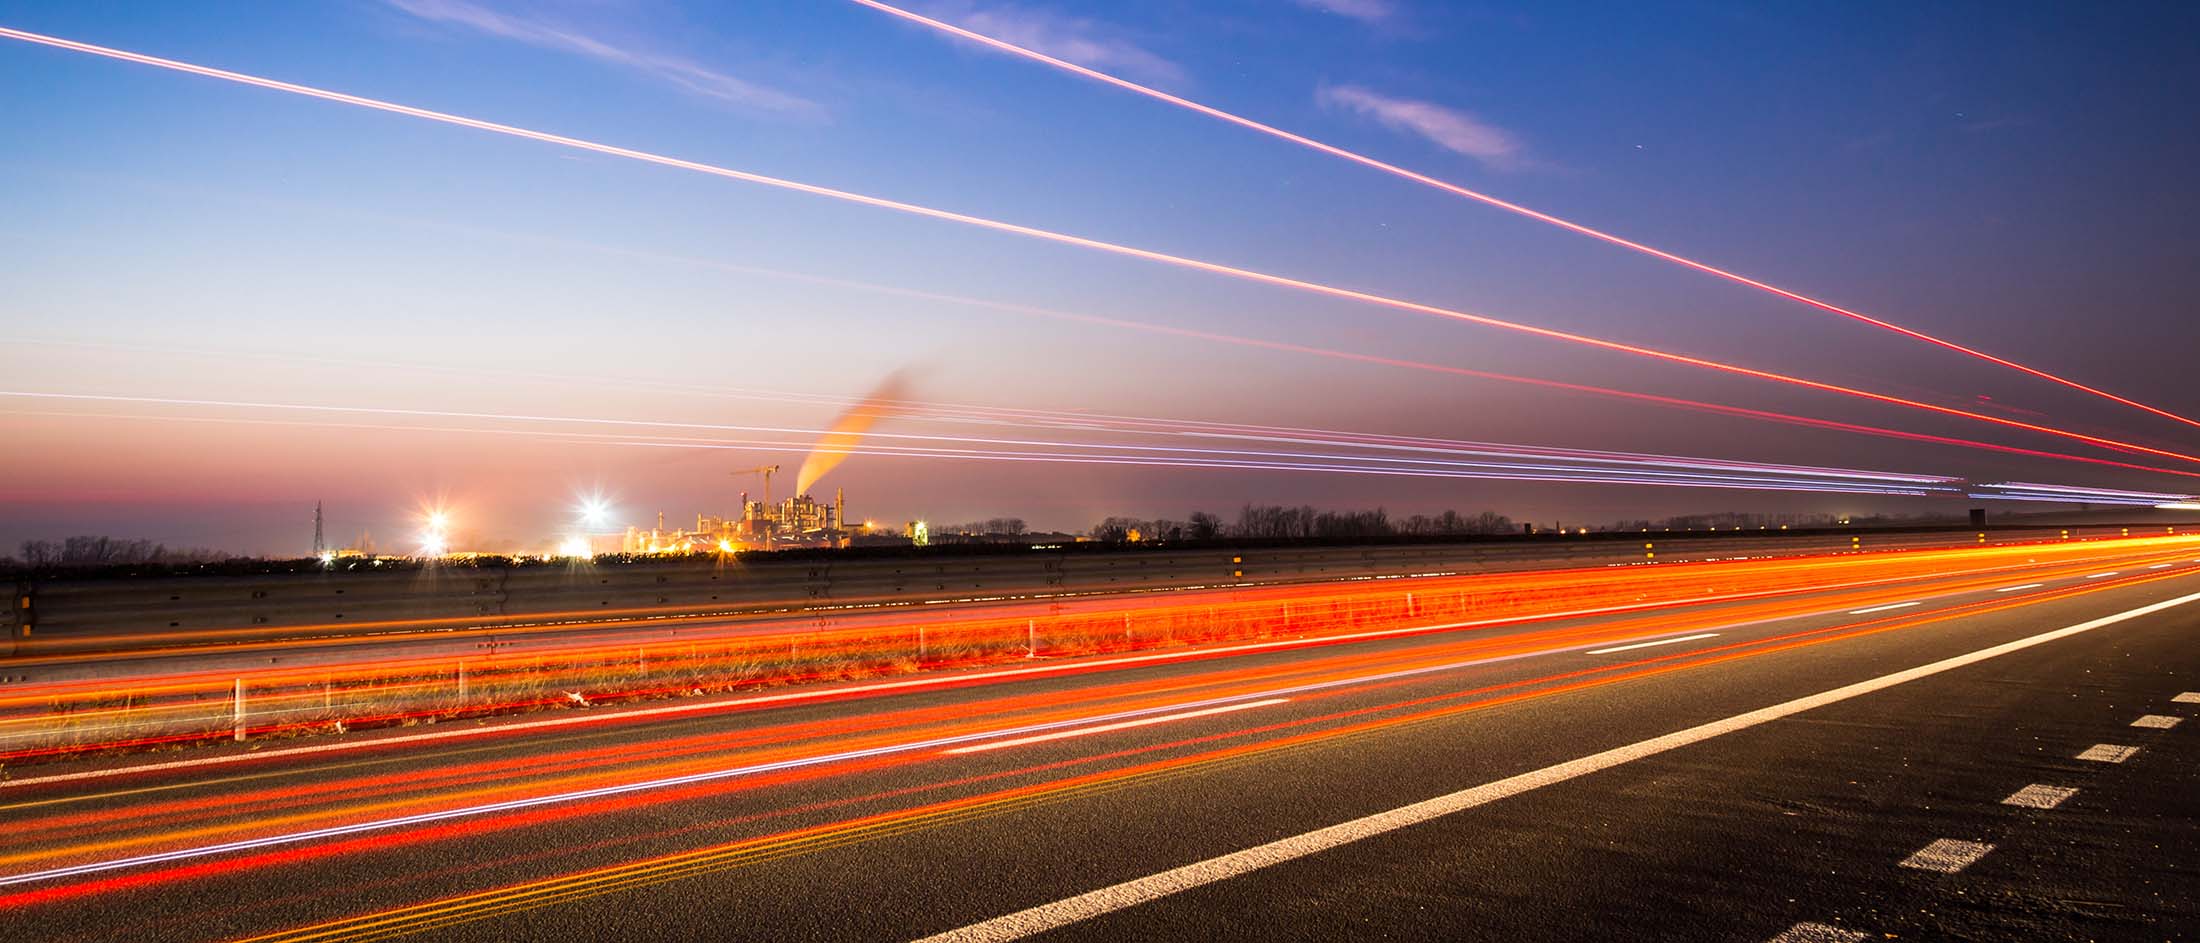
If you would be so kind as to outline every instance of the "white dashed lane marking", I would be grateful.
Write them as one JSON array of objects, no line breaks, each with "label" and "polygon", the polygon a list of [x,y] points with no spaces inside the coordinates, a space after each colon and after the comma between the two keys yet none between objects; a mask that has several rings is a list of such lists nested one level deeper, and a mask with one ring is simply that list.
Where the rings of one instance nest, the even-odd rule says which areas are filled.
[{"label": "white dashed lane marking", "polygon": [[2031,583],[2020,585],[2005,587],[1993,590],[1998,593],[2003,593],[2043,587],[2045,583]]},{"label": "white dashed lane marking", "polygon": [[2132,727],[2155,729],[2166,729],[2173,728],[2181,722],[2182,718],[2174,716],[2148,714],[2140,717],[2131,723]]},{"label": "white dashed lane marking", "polygon": [[2178,703],[2200,703],[2200,692],[2184,692],[2172,698],[2173,702]]},{"label": "white dashed lane marking", "polygon": [[2173,565],[2169,563],[2163,563],[2150,566],[2146,568],[2152,570],[2167,568]]},{"label": "white dashed lane marking", "polygon": [[1981,858],[1993,849],[1993,844],[1953,839],[1939,839],[1911,855],[1900,863],[1902,867],[1956,874]]},{"label": "white dashed lane marking", "polygon": [[2078,754],[2076,759],[2110,763],[2121,763],[2128,759],[2139,751],[2139,747],[2135,746],[2108,744],[2098,744]]},{"label": "white dashed lane marking", "polygon": [[2083,577],[2089,580],[2103,578],[2118,575],[2118,571],[2112,571],[2101,573],[2093,574]]},{"label": "white dashed lane marking", "polygon": [[1917,606],[1922,604],[1916,601],[1913,601],[1854,610],[1850,610],[1849,614],[1867,614],[1893,610]]},{"label": "white dashed lane marking", "polygon": [[1008,943],[1265,869],[1522,794],[1814,709],[2058,640],[2199,601],[2200,593],[2193,593],[1743,713],[1341,823],[1186,864],[925,937],[920,943]]},{"label": "white dashed lane marking", "polygon": [[1804,922],[1797,924],[1770,940],[1769,943],[1859,943],[1870,938],[1868,933],[1815,922]]},{"label": "white dashed lane marking", "polygon": [[2078,791],[2076,788],[2039,784],[2031,784],[2002,800],[2002,804],[2041,809],[2053,809]]},{"label": "white dashed lane marking", "polygon": [[1271,698],[1263,700],[1225,705],[1192,711],[1124,721],[1090,727],[1078,728],[948,749],[942,752],[950,754],[962,754],[980,752],[1111,732],[1268,706],[1287,702],[1289,698]]},{"label": "white dashed lane marking", "polygon": [[1586,651],[1585,653],[1594,655],[1620,652],[1643,648],[1705,639],[1717,637],[1718,633],[1704,633],[1619,646]]}]

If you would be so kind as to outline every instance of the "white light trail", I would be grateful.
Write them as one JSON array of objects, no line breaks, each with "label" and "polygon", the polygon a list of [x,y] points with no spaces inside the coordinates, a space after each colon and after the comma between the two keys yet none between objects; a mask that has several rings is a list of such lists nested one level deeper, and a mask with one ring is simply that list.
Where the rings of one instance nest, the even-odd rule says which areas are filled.
[{"label": "white light trail", "polygon": [[0,26],[0,37],[458,126],[664,166],[1215,274],[1278,287],[1511,331],[1708,370],[1841,395],[2080,441],[2099,447],[2200,463],[2198,456],[2032,423],[1953,408],[1775,372],[1526,324],[1418,302],[1145,249],[1080,236],[678,158],[199,65]]},{"label": "white light trail", "polygon": [[[1788,466],[1719,462],[1722,472],[1700,471],[1698,461],[1675,457],[1672,462],[1685,470],[1620,469],[1552,464],[1543,450],[1530,447],[1511,463],[1228,449],[1210,449],[875,432],[874,438],[990,446],[1064,448],[1115,453],[1098,455],[902,445],[865,445],[847,454],[1208,468],[1317,471],[1419,477],[1637,484],[1917,496],[1950,492],[1953,479],[1844,470],[1830,479]],[[497,413],[373,406],[349,406],[9,390],[0,390],[0,397],[146,405],[429,418],[815,436],[820,430],[809,428]],[[615,439],[633,445],[685,448],[738,448],[758,451],[809,452],[814,446],[790,441],[626,437]]]},{"label": "white light trail", "polygon": [[1058,58],[978,32],[874,0],[852,0],[858,4],[904,20],[1200,114],[1461,197],[1805,305],[2039,378],[2187,425],[2200,426],[2200,421],[1910,328],[1890,322],[1600,230],[1330,144]]}]

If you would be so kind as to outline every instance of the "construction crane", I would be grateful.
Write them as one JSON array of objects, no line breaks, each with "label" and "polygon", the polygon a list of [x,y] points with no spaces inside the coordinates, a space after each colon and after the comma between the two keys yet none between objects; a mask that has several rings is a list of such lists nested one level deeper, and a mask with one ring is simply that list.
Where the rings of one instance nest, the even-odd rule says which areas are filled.
[{"label": "construction crane", "polygon": [[[730,474],[736,477],[751,475],[761,475],[763,483],[762,502],[768,513],[771,506],[770,480],[773,475],[780,470],[780,465],[774,464],[735,471]],[[764,530],[764,542],[768,548],[771,541],[771,527],[767,521]],[[742,510],[746,515],[746,506]]]}]

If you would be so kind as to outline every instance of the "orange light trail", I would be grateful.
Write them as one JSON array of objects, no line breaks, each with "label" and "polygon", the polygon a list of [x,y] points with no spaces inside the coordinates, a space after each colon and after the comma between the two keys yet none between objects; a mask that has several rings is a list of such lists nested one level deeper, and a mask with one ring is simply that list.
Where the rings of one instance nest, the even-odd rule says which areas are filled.
[{"label": "orange light trail", "polygon": [[2000,366],[2187,425],[2200,427],[2200,421],[1933,335],[1884,320],[1512,202],[1289,131],[964,28],[874,0],[852,0],[857,4],[1003,52],[1024,58],[1388,174],[1639,253]]},{"label": "orange light trail", "polygon": [[[1235,759],[1254,757],[1547,696],[2002,611],[2054,600],[2076,598],[2103,591],[2105,584],[2081,584],[2019,601],[1993,600],[1955,605],[1927,612],[1867,620],[1423,696],[1151,744],[1074,762],[1089,762],[1161,753],[1158,759],[781,832],[491,889],[309,926],[264,939],[350,939],[423,929],[678,878],[932,825],[1161,776],[1185,774]],[[193,862],[160,870],[0,895],[0,906],[19,907],[107,891],[290,862],[319,855],[354,853],[442,836],[442,832],[401,834],[225,860]],[[530,817],[508,822],[467,823],[456,835],[502,824],[523,825],[538,820]],[[2117,582],[2126,588],[2173,578],[2168,574],[2130,577]],[[1068,769],[1075,763],[1061,762],[1033,769]],[[1208,747],[1200,752],[1168,754],[1189,747]]]},{"label": "orange light trail", "polygon": [[[633,776],[688,777],[719,769],[728,749],[766,749],[743,759],[768,764],[814,756],[819,750],[860,751],[892,746],[902,735],[892,728],[929,725],[933,736],[990,738],[1031,725],[1090,720],[1093,712],[1177,710],[1186,698],[1251,697],[1280,684],[1321,685],[1343,680],[1368,687],[1372,671],[1405,672],[1454,667],[1457,659],[1491,659],[1577,648],[1703,625],[1699,611],[1485,638],[1467,634],[1447,639],[1442,625],[1428,629],[1437,643],[1405,656],[1384,652],[1347,652],[1310,663],[1290,663],[1142,684],[1099,696],[1091,690],[1012,697],[973,707],[966,705],[898,712],[886,720],[795,724],[636,745],[622,738],[606,747],[527,761],[521,770],[531,781],[511,782],[514,769],[497,761],[362,779],[332,786],[291,787],[224,797],[218,801],[190,800],[132,810],[138,822],[165,827],[165,843],[237,833],[240,825],[190,826],[244,802],[261,812],[243,828],[330,823],[367,814],[420,815],[459,800],[505,802],[544,791],[608,789]],[[30,850],[0,854],[0,863],[10,864],[63,854],[79,855],[128,847],[146,840],[141,837],[98,838],[124,824],[108,814],[71,814],[46,821],[24,820],[8,840],[29,843]],[[1718,612],[1721,624],[1741,624],[1916,595],[1915,587],[1869,587],[1836,605],[1822,601],[1769,599]],[[1962,556],[1996,557],[2044,552],[2031,548],[1997,553],[1921,555],[1907,559],[1912,570],[1938,574]],[[1499,603],[1528,621],[1567,598],[1506,595]],[[1930,591],[1943,595],[1998,585],[2009,577],[1991,567]],[[2067,575],[2088,569],[2113,548],[2098,547],[2085,559],[2066,560],[2033,576]],[[347,798],[374,800],[338,809],[314,809],[309,802]],[[1676,589],[1679,598],[1703,599],[1694,580]],[[1319,606],[1323,599],[1302,588],[1297,591],[1301,606]],[[751,784],[793,781],[774,773],[743,780]],[[648,759],[646,769],[620,771],[606,766]],[[1321,632],[1318,619],[1286,630]],[[1822,581],[1799,591],[1820,593],[1833,587]],[[49,838],[67,835],[75,844],[58,848]],[[1823,571],[1824,563],[1789,569]],[[4,808],[23,809],[52,803],[36,802]],[[1747,570],[1732,564],[1703,569]],[[423,791],[418,796],[396,796],[397,791]],[[2142,543],[2167,553],[2157,540]]]},{"label": "orange light trail", "polygon": [[1667,362],[2079,441],[2099,447],[2151,455],[2200,464],[2199,456],[2044,425],[1968,411],[1781,373],[1543,327],[1382,295],[1114,243],[1075,235],[544,132],[19,30],[0,26],[1,37],[530,140],[1042,240],[1294,290],[1485,326]]}]

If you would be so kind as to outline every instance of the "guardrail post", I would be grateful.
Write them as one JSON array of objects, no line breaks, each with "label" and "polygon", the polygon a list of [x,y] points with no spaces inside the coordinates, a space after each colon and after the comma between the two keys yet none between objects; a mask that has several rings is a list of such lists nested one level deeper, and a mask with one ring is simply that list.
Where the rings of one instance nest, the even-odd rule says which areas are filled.
[{"label": "guardrail post", "polygon": [[1027,657],[1036,657],[1036,636],[1035,619],[1029,619],[1027,622]]},{"label": "guardrail post", "polygon": [[234,740],[238,742],[247,740],[247,710],[245,696],[245,684],[241,677],[234,680],[233,695]]},{"label": "guardrail post", "polygon": [[462,659],[456,666],[456,680],[457,698],[462,706],[469,697],[469,682],[465,663]]}]

